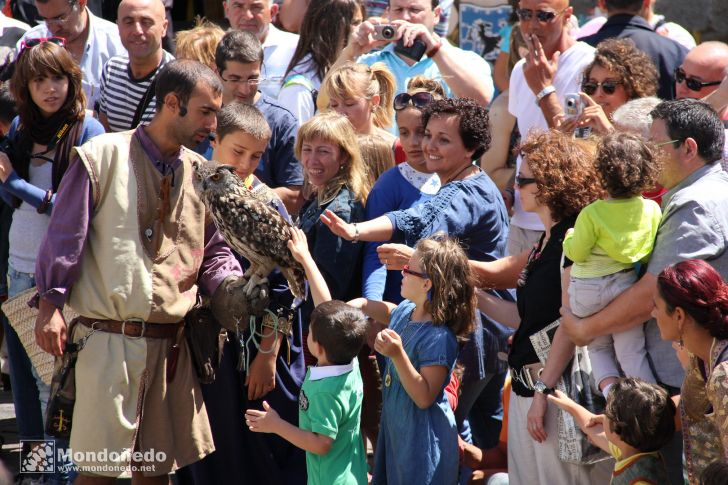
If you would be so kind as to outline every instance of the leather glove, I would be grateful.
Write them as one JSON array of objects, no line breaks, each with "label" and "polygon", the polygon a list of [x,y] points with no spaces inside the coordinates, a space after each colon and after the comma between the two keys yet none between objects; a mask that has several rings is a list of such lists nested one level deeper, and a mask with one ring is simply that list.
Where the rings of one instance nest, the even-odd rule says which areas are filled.
[{"label": "leather glove", "polygon": [[253,288],[249,295],[245,292],[245,286],[248,282],[248,278],[231,275],[223,281],[213,295],[210,304],[212,312],[220,325],[229,330],[236,330],[237,323],[241,332],[248,329],[250,315],[262,317],[269,303],[269,290],[267,282],[261,282]]}]

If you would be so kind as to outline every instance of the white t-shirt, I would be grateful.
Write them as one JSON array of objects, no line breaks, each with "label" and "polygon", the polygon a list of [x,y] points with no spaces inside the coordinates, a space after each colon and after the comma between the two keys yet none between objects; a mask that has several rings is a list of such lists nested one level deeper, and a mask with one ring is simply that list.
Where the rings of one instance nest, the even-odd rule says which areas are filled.
[{"label": "white t-shirt", "polygon": [[[282,87],[278,96],[278,103],[291,112],[296,118],[299,127],[306,121],[313,116],[316,110],[312,93],[310,88],[301,83],[291,83]],[[288,77],[289,78],[295,75],[303,76],[310,83],[312,88],[318,91],[320,89],[321,81],[316,72],[315,66],[312,64],[310,53],[294,67]]]},{"label": "white t-shirt", "polygon": [[277,99],[286,71],[298,44],[299,36],[294,34],[277,29],[273,24],[270,24],[268,32],[262,46],[264,51],[263,72],[261,73],[264,81],[260,86],[259,90],[274,99]]},{"label": "white t-shirt", "polygon": [[[536,96],[526,82],[523,71],[524,58],[515,65],[510,78],[509,102],[508,109],[511,114],[516,117],[518,126],[523,140],[532,129],[548,131],[548,124],[540,108],[536,103]],[[553,82],[559,101],[563,104],[564,95],[579,92],[584,69],[593,61],[595,49],[584,42],[577,42],[560,55],[557,71]],[[523,210],[517,189],[514,203],[511,224],[522,228],[534,230],[544,230],[543,226],[537,215],[533,213],[528,213]],[[517,170],[520,170],[521,156],[517,160]]]}]

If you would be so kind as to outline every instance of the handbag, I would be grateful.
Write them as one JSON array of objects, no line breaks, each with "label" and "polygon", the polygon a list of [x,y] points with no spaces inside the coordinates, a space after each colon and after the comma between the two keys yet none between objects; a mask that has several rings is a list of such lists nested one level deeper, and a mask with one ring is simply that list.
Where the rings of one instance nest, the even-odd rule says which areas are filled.
[{"label": "handbag", "polygon": [[[38,309],[29,306],[28,302],[37,292],[37,288],[33,287],[19,293],[6,301],[2,305],[2,310],[17,335],[38,375],[45,384],[51,385],[55,364],[54,356],[42,350],[36,342],[35,331],[35,324],[38,313]],[[66,304],[62,312],[66,322],[70,322],[78,315]]]},{"label": "handbag", "polygon": [[[603,414],[606,402],[602,394],[597,391],[593,381],[593,375],[587,347],[576,347],[574,355],[571,362],[557,382],[555,387],[564,393],[578,404],[595,414]],[[608,454],[588,441],[587,437],[580,429],[569,412],[558,409],[558,423],[559,459],[564,462],[581,465],[593,464],[611,458]],[[560,323],[560,318],[539,331],[530,336],[530,340],[541,363],[545,365],[551,346],[553,338]]]},{"label": "handbag", "polygon": [[214,382],[222,357],[224,343],[227,339],[227,332],[216,320],[209,306],[204,306],[198,302],[186,315],[184,332],[190,351],[192,363],[200,383],[207,384]]}]

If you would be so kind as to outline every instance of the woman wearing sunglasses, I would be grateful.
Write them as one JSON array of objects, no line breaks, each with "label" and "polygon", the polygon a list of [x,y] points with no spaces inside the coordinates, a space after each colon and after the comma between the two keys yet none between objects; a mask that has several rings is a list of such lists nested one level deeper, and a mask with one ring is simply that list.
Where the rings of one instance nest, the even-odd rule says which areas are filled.
[{"label": "woman wearing sunglasses", "polygon": [[[502,197],[492,180],[473,163],[489,148],[491,141],[487,109],[467,98],[452,98],[433,101],[422,110],[422,123],[425,128],[421,147],[427,169],[437,174],[442,184],[440,191],[429,200],[406,209],[394,210],[363,223],[349,223],[328,210],[320,217],[334,234],[353,241],[384,241],[393,240],[414,248],[417,241],[440,231],[458,239],[466,250],[471,260],[492,261],[502,258],[505,252],[507,236],[507,215]],[[491,379],[497,379],[501,384],[490,399],[478,400],[479,410],[471,412],[481,421],[498,413],[502,383],[505,378],[506,365],[497,359],[497,352],[506,350],[509,331],[493,321],[478,318],[473,333],[461,353],[460,360],[466,367],[457,414],[460,420],[469,413],[475,402]],[[506,291],[492,291],[494,298],[512,300],[511,294]],[[401,269],[400,265],[391,268],[385,260],[387,269]],[[480,435],[498,434],[485,431]],[[480,431],[474,427],[475,434]]]},{"label": "woman wearing sunglasses", "polygon": [[[0,153],[0,194],[7,203],[15,208],[9,234],[9,297],[35,286],[35,261],[49,222],[56,192],[69,165],[71,148],[105,131],[100,123],[85,112],[86,98],[82,89],[80,68],[64,47],[64,40],[60,38],[28,39],[21,49],[10,84],[19,115],[13,122],[8,135],[11,142],[11,151],[6,155]],[[6,323],[5,328],[11,372],[11,379],[20,439],[43,439],[43,416],[49,396],[49,387],[33,376],[29,359],[14,330]]]},{"label": "woman wearing sunglasses", "polygon": [[612,130],[612,115],[616,109],[631,100],[655,95],[657,91],[657,71],[653,62],[646,54],[636,48],[630,39],[608,39],[597,45],[594,61],[585,69],[580,94],[584,108],[580,116],[571,118],[562,118],[560,130],[571,133],[575,128],[590,126],[595,133],[603,135]]},{"label": "woman wearing sunglasses", "polygon": [[541,362],[530,339],[560,317],[560,311],[568,286],[571,262],[567,259],[562,263],[562,243],[568,229],[572,228],[581,209],[604,194],[594,166],[595,148],[591,141],[575,140],[560,131],[530,134],[520,148],[523,159],[516,181],[524,210],[537,214],[546,230],[533,250],[494,262],[471,262],[481,287],[503,286],[517,288],[517,303],[500,300],[482,291],[478,291],[479,309],[494,319],[516,329],[508,357],[512,382],[508,428],[508,470],[510,483],[518,485],[549,485],[554,484],[607,483],[611,471],[609,465],[581,466],[565,463],[559,458],[558,413],[556,406],[548,407],[546,397],[566,371],[576,349],[567,336],[557,329],[545,362]]}]

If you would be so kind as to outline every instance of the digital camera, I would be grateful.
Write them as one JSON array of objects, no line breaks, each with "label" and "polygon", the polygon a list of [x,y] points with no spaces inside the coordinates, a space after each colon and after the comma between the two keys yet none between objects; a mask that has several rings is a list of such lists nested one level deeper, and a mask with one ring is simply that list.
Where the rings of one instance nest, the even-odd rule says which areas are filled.
[{"label": "digital camera", "polygon": [[382,24],[380,25],[375,25],[374,27],[375,31],[373,35],[373,40],[391,40],[395,37],[396,31],[396,27],[391,24]]}]

